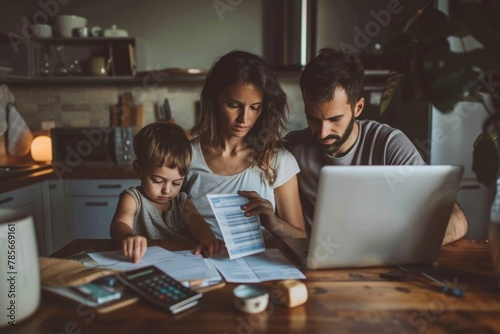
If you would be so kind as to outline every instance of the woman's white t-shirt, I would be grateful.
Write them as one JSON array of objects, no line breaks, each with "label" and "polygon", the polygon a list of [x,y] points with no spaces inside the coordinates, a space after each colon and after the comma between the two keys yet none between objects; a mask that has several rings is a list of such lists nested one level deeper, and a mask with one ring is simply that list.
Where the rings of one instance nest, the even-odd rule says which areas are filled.
[{"label": "woman's white t-shirt", "polygon": [[218,239],[222,240],[222,235],[206,195],[209,194],[233,194],[240,190],[247,191],[255,191],[263,198],[269,200],[272,204],[276,210],[274,190],[288,181],[300,171],[299,167],[295,159],[291,153],[284,149],[279,149],[271,162],[276,169],[276,179],[273,185],[270,185],[266,178],[263,170],[253,164],[241,172],[233,175],[220,175],[213,173],[205,162],[199,140],[197,137],[192,142],[193,156],[191,164],[183,185],[183,191],[186,192],[201,215],[210,226],[215,235]]}]

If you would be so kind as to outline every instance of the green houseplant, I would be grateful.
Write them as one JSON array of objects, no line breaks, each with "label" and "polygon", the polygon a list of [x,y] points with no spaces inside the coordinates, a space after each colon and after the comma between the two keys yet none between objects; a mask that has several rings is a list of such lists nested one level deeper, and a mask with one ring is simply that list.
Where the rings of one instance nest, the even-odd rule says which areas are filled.
[{"label": "green houseplant", "polygon": [[[458,102],[466,101],[483,103],[491,118],[485,123],[484,128],[475,143],[473,168],[479,182],[489,186],[500,176],[499,165],[500,157],[498,127],[500,118],[500,0],[463,0],[449,1],[449,15],[437,10],[434,0],[423,3],[422,7],[403,24],[397,33],[382,47],[381,54],[385,59],[391,70],[380,105],[381,117],[390,108],[395,106],[400,110],[406,110],[420,97],[425,96],[439,110],[444,113],[451,111]],[[450,44],[451,37],[464,46],[461,52],[451,51]],[[464,41],[473,37],[480,47],[466,49]],[[491,97],[493,108],[486,106],[484,99],[485,94]]]}]

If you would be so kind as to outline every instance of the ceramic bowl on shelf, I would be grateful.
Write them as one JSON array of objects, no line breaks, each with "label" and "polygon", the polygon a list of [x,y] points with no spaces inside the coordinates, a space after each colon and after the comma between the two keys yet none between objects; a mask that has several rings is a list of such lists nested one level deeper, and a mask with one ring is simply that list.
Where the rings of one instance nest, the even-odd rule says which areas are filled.
[{"label": "ceramic bowl on shelf", "polygon": [[76,33],[78,29],[87,26],[87,20],[86,18],[74,15],[59,15],[54,18],[54,26],[55,30],[60,37],[64,37],[68,38],[69,37],[77,36]]},{"label": "ceramic bowl on shelf", "polygon": [[50,25],[46,24],[36,24],[34,25],[35,29],[35,36],[38,38],[48,38],[52,37],[52,28]]}]

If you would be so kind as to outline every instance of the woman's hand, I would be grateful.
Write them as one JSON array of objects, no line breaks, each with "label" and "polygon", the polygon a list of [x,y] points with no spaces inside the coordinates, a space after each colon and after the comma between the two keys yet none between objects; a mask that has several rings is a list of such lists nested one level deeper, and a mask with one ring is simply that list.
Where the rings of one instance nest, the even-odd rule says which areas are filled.
[{"label": "woman's hand", "polygon": [[273,228],[270,228],[277,220],[272,204],[267,200],[261,197],[257,192],[253,191],[238,191],[238,194],[248,199],[250,202],[242,206],[242,210],[246,211],[245,212],[245,216],[250,217],[259,215],[261,223],[263,226],[270,230]]},{"label": "woman's hand", "polygon": [[123,253],[124,255],[129,258],[135,263],[136,263],[143,257],[146,252],[147,246],[147,240],[144,236],[134,235],[126,238],[122,241]]},{"label": "woman's hand", "polygon": [[247,198],[250,202],[241,207],[245,212],[245,216],[254,216],[259,215],[261,224],[278,239],[289,238],[302,238],[307,236],[304,224],[301,205],[297,189],[297,180],[296,176],[279,187],[275,189],[276,213],[271,203],[254,191],[239,191],[238,194]]},{"label": "woman's hand", "polygon": [[207,239],[200,242],[196,247],[194,253],[196,255],[200,254],[202,250],[206,250],[205,253],[208,257],[212,257],[218,255],[221,251],[225,249],[225,244],[223,241],[213,238],[209,239]]}]

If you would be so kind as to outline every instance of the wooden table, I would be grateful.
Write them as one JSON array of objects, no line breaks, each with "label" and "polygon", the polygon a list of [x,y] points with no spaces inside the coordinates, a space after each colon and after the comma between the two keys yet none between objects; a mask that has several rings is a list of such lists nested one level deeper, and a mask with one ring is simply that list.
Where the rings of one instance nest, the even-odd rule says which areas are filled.
[{"label": "wooden table", "polygon": [[[267,332],[272,333],[461,333],[500,333],[500,289],[493,275],[487,243],[462,240],[444,247],[438,262],[424,268],[428,273],[440,279],[454,282],[465,290],[466,296],[460,299],[441,293],[439,288],[415,281],[386,281],[378,275],[396,268],[386,267],[311,271],[306,272],[309,301],[304,305],[291,309],[272,304],[262,313],[255,315],[241,314],[232,305],[232,290],[237,284],[228,284],[223,288],[205,293],[198,306],[177,315],[171,315],[143,301],[104,315],[97,314],[88,308],[78,309],[76,305],[61,300],[47,293],[42,293],[41,305],[35,314],[26,320],[17,323],[15,329],[3,327],[2,332],[23,333],[158,333],[229,333],[246,334]],[[108,250],[113,248],[110,240],[76,240],[53,255],[57,257],[64,257],[85,250]],[[150,244],[163,246],[169,250],[190,249],[194,245],[180,244],[164,241],[157,241]],[[273,281],[259,284],[273,290]],[[268,246],[282,247],[281,241]],[[411,266],[411,269],[423,268]]]}]

